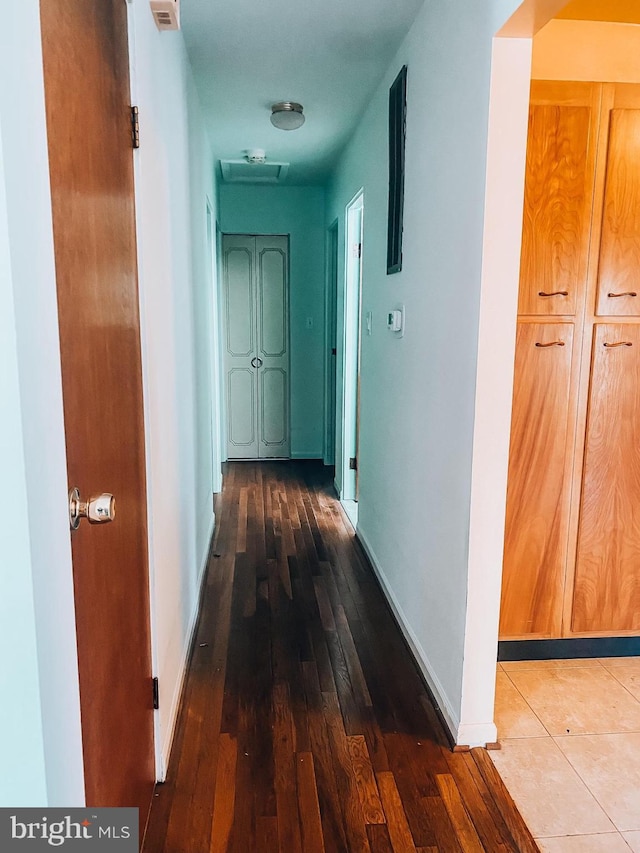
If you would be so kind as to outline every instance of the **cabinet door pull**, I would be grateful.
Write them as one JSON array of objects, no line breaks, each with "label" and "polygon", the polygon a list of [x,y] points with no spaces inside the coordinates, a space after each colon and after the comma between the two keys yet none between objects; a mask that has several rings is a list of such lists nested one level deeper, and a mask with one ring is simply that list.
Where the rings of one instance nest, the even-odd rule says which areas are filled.
[{"label": "cabinet door pull", "polygon": [[628,296],[631,297],[636,297],[638,294],[634,291],[627,292],[622,292],[618,293],[610,292],[607,295],[608,298],[615,298]]},{"label": "cabinet door pull", "polygon": [[565,342],[560,340],[554,341],[546,343],[538,342],[534,343],[536,347],[543,348],[554,346],[558,346],[562,347],[565,346]]},{"label": "cabinet door pull", "polygon": [[542,297],[565,296],[565,297],[569,295],[567,290],[563,291],[548,292],[540,291],[539,290],[538,295]]},{"label": "cabinet door pull", "polygon": [[611,348],[622,346],[626,346],[630,347],[633,345],[632,342],[626,341],[613,342],[615,343],[604,342],[603,345],[604,347]]}]

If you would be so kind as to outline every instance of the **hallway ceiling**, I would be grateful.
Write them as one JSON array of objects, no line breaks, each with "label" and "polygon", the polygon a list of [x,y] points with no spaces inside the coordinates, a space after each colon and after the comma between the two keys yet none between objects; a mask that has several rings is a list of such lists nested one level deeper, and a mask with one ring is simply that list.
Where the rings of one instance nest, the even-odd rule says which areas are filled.
[{"label": "hallway ceiling", "polygon": [[[321,183],[326,179],[338,153],[352,133],[366,105],[419,10],[422,0],[241,0],[181,0],[182,26],[215,155],[219,159],[242,159],[245,149],[265,148],[268,160],[290,162],[287,184]],[[289,132],[278,130],[270,124],[271,103],[287,100],[303,103],[306,121],[301,129]]]}]

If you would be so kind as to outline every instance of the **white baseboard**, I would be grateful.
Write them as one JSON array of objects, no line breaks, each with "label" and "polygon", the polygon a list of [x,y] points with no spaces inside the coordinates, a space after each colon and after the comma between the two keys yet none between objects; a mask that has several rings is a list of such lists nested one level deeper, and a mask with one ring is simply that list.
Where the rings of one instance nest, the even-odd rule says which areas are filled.
[{"label": "white baseboard", "polygon": [[458,728],[458,734],[456,743],[472,747],[483,746],[494,743],[498,740],[496,723],[469,724],[461,723]]},{"label": "white baseboard", "polygon": [[167,769],[178,717],[180,702],[187,673],[190,652],[197,624],[202,598],[204,577],[211,548],[215,527],[216,516],[212,514],[205,552],[200,563],[197,582],[198,594],[191,614],[183,648],[180,675],[176,683],[169,712],[165,722],[159,766],[156,773],[158,782],[165,782]]},{"label": "white baseboard", "polygon": [[[390,605],[397,622],[412,652],[414,658],[431,692],[455,743],[462,743],[470,745],[469,741],[460,739],[461,728],[459,719],[450,702],[421,645],[410,626],[406,617],[382,570],[365,533],[358,526],[357,537],[370,562]],[[483,741],[482,745],[497,740],[495,735]]]}]

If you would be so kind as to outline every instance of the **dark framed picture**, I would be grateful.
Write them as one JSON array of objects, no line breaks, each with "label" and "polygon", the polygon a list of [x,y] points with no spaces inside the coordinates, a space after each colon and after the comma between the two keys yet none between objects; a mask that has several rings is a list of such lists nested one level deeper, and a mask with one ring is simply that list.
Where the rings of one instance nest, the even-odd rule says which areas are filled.
[{"label": "dark framed picture", "polygon": [[407,65],[401,69],[390,89],[389,96],[389,187],[388,222],[387,274],[398,273],[402,268],[402,244],[404,189],[406,122]]}]

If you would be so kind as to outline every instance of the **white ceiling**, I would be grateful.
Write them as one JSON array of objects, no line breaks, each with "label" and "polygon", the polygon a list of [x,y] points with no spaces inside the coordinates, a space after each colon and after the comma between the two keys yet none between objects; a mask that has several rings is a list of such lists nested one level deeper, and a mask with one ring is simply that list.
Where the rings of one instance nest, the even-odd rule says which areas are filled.
[{"label": "white ceiling", "polygon": [[[290,162],[287,184],[323,183],[421,6],[424,0],[181,0],[182,26],[216,157],[221,160],[242,158],[245,148],[264,148],[269,160]],[[300,130],[286,132],[273,128],[269,121],[271,104],[285,99],[302,103],[307,121]]]}]

